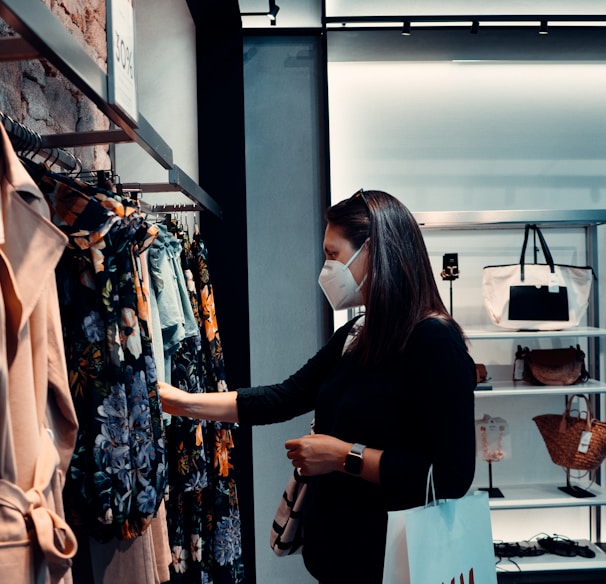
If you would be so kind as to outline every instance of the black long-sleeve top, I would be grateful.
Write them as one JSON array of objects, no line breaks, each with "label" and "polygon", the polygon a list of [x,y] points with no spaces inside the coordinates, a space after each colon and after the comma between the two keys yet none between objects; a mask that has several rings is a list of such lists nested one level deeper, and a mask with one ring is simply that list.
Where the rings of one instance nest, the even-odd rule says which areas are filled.
[{"label": "black long-sleeve top", "polygon": [[416,326],[403,353],[377,367],[364,367],[348,352],[342,355],[343,344],[354,320],[337,330],[325,346],[298,371],[280,384],[238,390],[237,403],[240,423],[264,424],[286,420],[309,411],[315,411],[315,431],[382,450],[379,485],[338,472],[312,477],[308,487],[304,517],[304,562],[311,574],[323,584],[381,584],[388,511],[424,505],[428,469],[432,463],[437,498],[456,498],[465,495],[472,481],[475,468],[474,390],[476,382],[475,366],[457,329],[440,319],[428,318]]}]

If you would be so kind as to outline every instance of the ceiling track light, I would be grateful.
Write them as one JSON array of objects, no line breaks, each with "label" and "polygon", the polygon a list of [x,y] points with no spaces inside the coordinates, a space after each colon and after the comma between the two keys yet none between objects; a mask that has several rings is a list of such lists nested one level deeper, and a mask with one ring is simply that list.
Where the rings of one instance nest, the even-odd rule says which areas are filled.
[{"label": "ceiling track light", "polygon": [[272,26],[276,25],[277,15],[280,9],[280,7],[276,4],[276,0],[269,0],[269,5],[267,11],[259,12],[241,12],[239,16],[264,16],[268,17]]},{"label": "ceiling track light", "polygon": [[403,35],[409,35],[408,28],[414,25],[415,33],[419,30],[446,28],[453,29],[460,28],[474,34],[478,34],[481,28],[486,30],[499,29],[515,29],[528,28],[544,35],[550,34],[549,27],[560,26],[584,28],[589,26],[606,28],[606,15],[548,15],[544,13],[536,15],[492,15],[480,16],[474,13],[470,15],[435,16],[412,16],[406,15],[392,16],[388,15],[344,16],[325,16],[324,21],[328,28],[342,28],[349,27],[363,29],[396,28]]},{"label": "ceiling track light", "polygon": [[411,25],[410,21],[404,21],[402,30],[401,35],[404,36],[410,36],[411,34]]},{"label": "ceiling track light", "polygon": [[275,0],[269,0],[269,9],[267,15],[273,25],[275,25],[277,17],[278,11],[279,13],[280,7],[276,4]]}]

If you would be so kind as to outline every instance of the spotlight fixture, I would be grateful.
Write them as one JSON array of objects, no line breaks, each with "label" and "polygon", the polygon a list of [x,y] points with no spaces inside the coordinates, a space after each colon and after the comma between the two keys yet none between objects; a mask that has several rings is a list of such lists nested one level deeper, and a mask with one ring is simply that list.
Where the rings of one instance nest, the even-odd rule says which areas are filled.
[{"label": "spotlight fixture", "polygon": [[539,34],[544,35],[550,34],[549,33],[548,28],[548,24],[547,20],[542,20],[540,24]]},{"label": "spotlight fixture", "polygon": [[277,15],[280,9],[280,7],[276,4],[276,0],[268,0],[269,5],[267,11],[244,12],[240,12],[240,16],[264,16],[268,17],[271,25],[274,26],[277,24]]},{"label": "spotlight fixture", "polygon": [[410,21],[404,21],[403,26],[401,33],[402,36],[410,36],[411,34],[411,25]]},{"label": "spotlight fixture", "polygon": [[274,25],[279,11],[280,7],[276,4],[275,0],[269,0],[269,10],[267,14],[268,17],[272,23]]},{"label": "spotlight fixture", "polygon": [[472,23],[472,25],[470,31],[471,34],[478,34],[479,30],[479,21],[475,20]]}]

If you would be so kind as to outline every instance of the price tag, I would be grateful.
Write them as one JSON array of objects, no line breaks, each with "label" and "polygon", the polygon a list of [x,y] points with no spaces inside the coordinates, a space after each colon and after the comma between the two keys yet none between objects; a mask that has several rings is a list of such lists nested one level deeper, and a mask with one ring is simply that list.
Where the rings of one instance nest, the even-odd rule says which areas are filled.
[{"label": "price tag", "polygon": [[549,293],[558,293],[559,291],[559,281],[557,275],[555,274],[550,273],[549,280],[548,289]]},{"label": "price tag", "polygon": [[108,94],[109,104],[115,107],[128,116],[136,128],[138,117],[138,111],[136,77],[134,11],[130,0],[106,0],[107,18],[108,75]]},{"label": "price tag", "polygon": [[578,451],[582,453],[587,453],[590,443],[592,435],[592,433],[588,431],[583,431],[581,435],[580,442],[579,441]]}]

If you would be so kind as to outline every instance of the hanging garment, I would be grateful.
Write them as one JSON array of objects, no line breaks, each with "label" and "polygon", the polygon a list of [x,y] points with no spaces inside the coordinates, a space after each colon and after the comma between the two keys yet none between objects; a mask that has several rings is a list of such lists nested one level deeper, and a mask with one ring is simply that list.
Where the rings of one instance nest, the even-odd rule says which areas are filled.
[{"label": "hanging garment", "polygon": [[163,345],[163,352],[165,359],[165,371],[171,372],[171,358],[180,348],[182,342],[188,338],[199,338],[200,332],[189,299],[180,259],[182,248],[178,240],[167,230],[166,225],[157,225],[158,234],[148,253],[150,277],[155,301],[151,303],[157,307]]},{"label": "hanging garment", "polygon": [[[167,514],[170,544],[172,552],[171,583],[239,583],[244,581],[239,510],[230,454],[234,446],[231,434],[231,425],[173,416],[167,430],[167,457],[169,461],[169,497],[167,501]],[[150,251],[150,272],[154,272],[161,264],[158,260],[162,250],[154,247],[164,245],[174,251],[175,242],[184,248],[173,268],[181,271],[185,287],[173,292],[171,297],[181,297],[183,302],[188,303],[196,321],[197,335],[184,338],[170,360],[170,383],[186,391],[195,393],[227,390],[224,367],[204,249],[202,243],[198,259],[186,240],[179,241],[172,237],[156,239]],[[159,281],[164,286],[181,279],[151,273],[152,289]],[[168,312],[160,306],[160,315]],[[189,298],[181,296],[184,288]]]},{"label": "hanging garment", "polygon": [[[212,457],[212,479],[214,499],[211,504],[212,508],[214,529],[212,536],[213,557],[214,561],[213,569],[214,583],[243,582],[244,570],[242,555],[241,526],[236,484],[231,461],[231,453],[234,447],[231,424],[217,422],[213,424],[207,444]],[[219,332],[212,285],[208,264],[208,251],[201,237],[197,236],[192,247],[193,262],[190,266],[199,289],[200,301],[200,315],[203,325],[203,348],[206,366],[206,391],[212,392],[227,391],[225,362]]]},{"label": "hanging garment", "polygon": [[136,538],[127,540],[113,539],[107,542],[101,542],[90,536],[80,536],[79,541],[81,545],[73,567],[73,574],[75,583],[96,584],[161,584],[169,581],[170,550],[168,548],[168,537],[163,503],[159,508],[157,517],[153,519],[150,528]]},{"label": "hanging garment", "polygon": [[[155,516],[152,520],[150,529],[153,545],[152,550],[155,567],[153,584],[167,583],[170,579],[171,549],[170,551],[165,504],[163,499]],[[150,286],[150,277],[146,255],[149,249],[139,251],[137,267],[141,275],[139,301],[147,306],[150,326],[149,331],[152,337],[152,348],[157,368],[157,379],[165,381],[163,369],[161,378],[160,373],[159,362],[155,355],[156,348],[155,337],[157,330],[154,325],[153,308],[151,304],[152,296]],[[129,583],[137,584],[137,580],[130,578]],[[169,415],[162,413],[163,421]],[[147,580],[144,584],[151,584],[153,581]],[[107,582],[113,583],[114,579]]]},{"label": "hanging garment", "polygon": [[141,306],[142,297],[140,275],[136,267],[136,255],[150,245],[156,234],[155,229],[113,197],[72,179],[42,172],[36,179],[51,208],[53,222],[69,237],[69,244],[57,268],[57,277],[71,391],[80,423],[80,430],[65,490],[65,499],[70,523],[85,527],[88,533],[100,541],[135,538],[145,532],[158,509],[164,495],[167,477],[164,447],[164,437],[157,383],[146,312]]},{"label": "hanging garment", "polygon": [[15,584],[71,582],[71,558],[77,553],[75,536],[63,517],[62,487],[76,439],[77,420],[69,390],[54,270],[68,240],[49,220],[48,207],[40,192],[17,158],[4,128],[0,125],[1,156],[0,279],[0,299],[2,322],[0,329],[0,425],[0,571],[3,581]]}]

